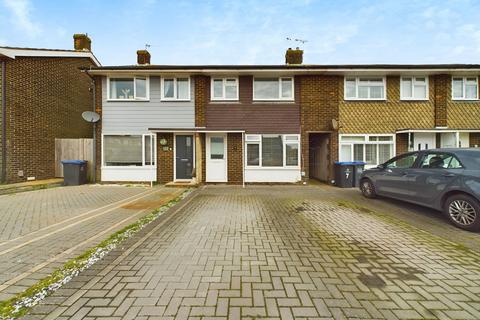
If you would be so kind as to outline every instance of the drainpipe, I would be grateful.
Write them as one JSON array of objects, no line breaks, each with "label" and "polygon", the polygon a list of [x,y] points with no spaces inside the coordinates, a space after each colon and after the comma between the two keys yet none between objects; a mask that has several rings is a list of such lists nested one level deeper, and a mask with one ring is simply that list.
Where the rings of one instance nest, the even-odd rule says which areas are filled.
[{"label": "drainpipe", "polygon": [[7,127],[6,120],[6,65],[6,61],[2,61],[2,67],[1,65],[2,73],[1,81],[2,91],[2,107],[1,105],[2,111],[2,153],[1,158],[2,156],[1,178],[1,182],[4,183],[6,182],[6,171],[7,153],[7,149],[6,145],[7,141],[6,133],[7,135],[6,125]]},{"label": "drainpipe", "polygon": [[245,148],[245,132],[242,132],[242,168],[242,176],[243,174],[242,183],[242,187],[245,188],[245,166],[246,162],[245,153],[246,155]]}]

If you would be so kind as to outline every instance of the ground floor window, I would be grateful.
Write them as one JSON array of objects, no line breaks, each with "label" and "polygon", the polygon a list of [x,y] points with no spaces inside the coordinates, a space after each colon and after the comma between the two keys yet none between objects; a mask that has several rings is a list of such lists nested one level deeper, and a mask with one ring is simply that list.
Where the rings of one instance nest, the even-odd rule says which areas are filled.
[{"label": "ground floor window", "polygon": [[340,135],[340,150],[339,155],[340,161],[360,161],[364,162],[368,165],[377,165],[385,162],[394,156],[394,135]]},{"label": "ground floor window", "polygon": [[155,136],[150,134],[145,134],[141,135],[103,135],[103,165],[107,167],[110,166],[114,167],[125,166],[155,166]]},{"label": "ground floor window", "polygon": [[245,139],[246,143],[245,149],[246,151],[246,167],[299,167],[299,154],[300,150],[299,145],[299,135],[264,134],[266,135],[246,135]]}]

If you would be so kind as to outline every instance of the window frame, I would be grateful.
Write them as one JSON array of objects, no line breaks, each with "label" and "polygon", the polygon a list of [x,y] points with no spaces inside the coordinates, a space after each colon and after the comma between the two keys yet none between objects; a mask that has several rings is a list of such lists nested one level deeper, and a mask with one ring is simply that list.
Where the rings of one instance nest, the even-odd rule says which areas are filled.
[{"label": "window frame", "polygon": [[[152,134],[148,133],[147,134],[127,133],[115,133],[109,134],[111,133],[106,133],[101,135],[101,168],[126,169],[143,169],[148,168],[155,169],[157,166],[157,151],[156,134]],[[141,147],[142,151],[142,166],[111,166],[105,164],[105,157],[104,146],[105,148],[104,140],[105,136],[141,136],[142,143]],[[146,165],[145,156],[145,144],[147,135],[152,139],[150,148],[151,156],[151,165]]]},{"label": "window frame", "polygon": [[[386,101],[387,99],[387,87],[386,76],[344,76],[344,100],[347,101]],[[359,94],[358,93],[360,78],[365,79],[375,79],[380,78],[382,79],[383,87],[383,98],[359,98]],[[347,79],[355,79],[355,97],[347,97]]]},{"label": "window frame", "polygon": [[[260,77],[253,77],[252,90],[252,100],[255,101],[295,101],[295,81],[294,77],[290,76],[284,76],[274,77],[262,76]],[[270,78],[276,78],[278,82],[279,85],[278,96],[277,98],[259,98],[255,97],[255,81],[258,79],[267,79]],[[292,96],[287,98],[283,98],[282,95],[282,90],[283,86],[282,83],[282,79],[290,79],[292,82]]]},{"label": "window frame", "polygon": [[[211,77],[210,89],[210,100],[213,101],[238,101],[239,99],[239,89],[240,91],[239,85],[239,81],[238,77]],[[227,80],[235,80],[236,86],[237,88],[236,93],[236,97],[234,98],[226,98],[226,86]],[[222,80],[222,97],[219,98],[214,96],[214,81],[216,80]]]},{"label": "window frame", "polygon": [[[479,100],[479,85],[478,76],[452,76],[451,79],[451,100],[454,101],[475,101]],[[477,88],[476,93],[476,98],[466,98],[466,83],[468,78],[475,78],[476,80],[476,84]],[[462,81],[463,87],[462,97],[458,98],[454,96],[454,87],[453,87],[455,78],[456,79],[460,79],[461,77]]]},{"label": "window frame", "polygon": [[[387,161],[391,159],[396,156],[396,147],[395,134],[339,134],[338,151],[339,149],[339,161],[345,161],[340,159],[341,149],[343,145],[350,145],[350,155],[351,161],[355,161],[354,158],[354,144],[363,145],[363,158],[362,162],[365,162],[365,167],[374,167],[380,165],[379,158],[379,150],[378,145],[390,145],[392,148],[392,152],[391,157]],[[377,164],[368,164],[366,161],[366,149],[365,145],[369,144],[372,145],[377,145],[376,154]],[[364,137],[364,141],[343,141],[342,143],[342,138],[347,136],[360,137]],[[370,141],[370,137],[390,137],[393,139],[389,141]]]},{"label": "window frame", "polygon": [[[160,100],[162,101],[191,101],[191,80],[190,76],[173,76],[169,77],[163,76],[161,77],[160,92],[161,90]],[[178,79],[188,79],[188,84],[187,82],[188,90],[188,98],[182,99],[178,99],[177,84]],[[164,85],[165,80],[171,80],[173,79],[174,81],[174,97],[165,97],[164,94],[165,94]]]},{"label": "window frame", "polygon": [[[425,75],[425,76],[420,75],[408,76],[402,76],[401,74],[400,79],[400,100],[409,101],[428,101],[429,99],[429,76]],[[415,88],[415,84],[417,80],[417,78],[425,78],[426,96],[425,98],[417,98],[416,99],[414,90]],[[405,97],[404,95],[402,83],[404,78],[408,78],[412,81],[411,82],[412,97]]]},{"label": "window frame", "polygon": [[[296,169],[300,169],[301,157],[301,138],[299,134],[247,134],[244,141],[245,155],[244,164],[246,169],[274,170]],[[282,142],[282,166],[263,166],[262,147],[263,136],[281,136]],[[248,162],[247,145],[254,144],[259,146],[259,165],[249,165]],[[286,152],[286,144],[295,144],[298,146],[297,155],[297,165],[287,165]],[[295,137],[297,140],[287,140],[287,137]],[[254,138],[250,140],[249,138]]]},{"label": "window frame", "polygon": [[[107,76],[107,101],[149,101],[150,99],[150,76],[130,76],[120,75],[118,76]],[[111,95],[111,91],[110,87],[112,78],[113,79],[133,79],[133,91],[134,89],[133,99],[124,99],[112,98]],[[136,79],[138,78],[145,79],[146,81],[146,97],[137,97],[136,94]]]}]

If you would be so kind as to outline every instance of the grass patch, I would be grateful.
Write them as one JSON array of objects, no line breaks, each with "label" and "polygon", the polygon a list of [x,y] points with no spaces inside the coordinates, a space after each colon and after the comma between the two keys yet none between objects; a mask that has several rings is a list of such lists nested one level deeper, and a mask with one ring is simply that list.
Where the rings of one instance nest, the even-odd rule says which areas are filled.
[{"label": "grass patch", "polygon": [[80,273],[92,265],[118,246],[122,242],[126,240],[163,214],[167,210],[186,197],[193,189],[186,189],[182,194],[156,209],[147,215],[141,218],[135,222],[114,233],[94,247],[86,251],[80,255],[68,261],[60,268],[31,287],[11,298],[0,302],[0,319],[14,319],[22,316],[26,314],[30,308],[34,306],[47,296],[58,289]]}]

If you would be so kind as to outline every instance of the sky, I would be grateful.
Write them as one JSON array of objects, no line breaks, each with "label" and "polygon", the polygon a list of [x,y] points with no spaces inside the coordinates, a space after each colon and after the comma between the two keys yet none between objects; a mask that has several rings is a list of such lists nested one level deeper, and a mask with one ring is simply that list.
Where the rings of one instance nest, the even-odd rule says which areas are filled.
[{"label": "sky", "polygon": [[[38,0],[0,0],[0,46],[73,49],[73,33],[88,33],[92,40],[92,50],[103,65],[127,65],[136,63],[136,50],[143,49],[148,43],[153,64],[284,64],[285,48],[298,46],[304,49],[304,64],[434,63],[480,63],[480,0],[288,0],[209,0]],[[286,38],[307,40],[304,44]]]}]

